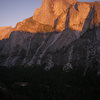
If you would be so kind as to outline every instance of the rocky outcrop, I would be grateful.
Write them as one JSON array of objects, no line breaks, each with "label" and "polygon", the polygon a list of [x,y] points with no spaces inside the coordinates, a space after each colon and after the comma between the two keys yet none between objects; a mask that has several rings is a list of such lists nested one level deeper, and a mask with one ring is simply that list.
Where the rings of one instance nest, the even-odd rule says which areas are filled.
[{"label": "rocky outcrop", "polygon": [[10,26],[6,27],[0,27],[0,40],[9,38],[9,37],[11,33],[14,29]]},{"label": "rocky outcrop", "polygon": [[[27,19],[23,21],[18,23],[16,26],[16,30],[22,31],[33,32],[49,32],[54,31],[55,22],[59,17],[60,16],[64,13],[65,13],[69,6],[72,4],[74,5],[76,1],[77,0],[43,0],[41,7],[37,9],[32,17]],[[63,15],[66,16],[62,19],[64,19],[63,22],[65,24],[66,19],[65,17],[67,16]],[[60,31],[64,29],[62,26],[60,29]]]},{"label": "rocky outcrop", "polygon": [[100,13],[99,11],[100,3],[98,2],[91,3],[81,2],[77,2],[76,4],[69,7],[66,11],[66,12],[61,14],[56,21],[56,29],[57,31],[61,31],[65,29],[66,28],[71,28],[69,29],[77,31],[81,32],[85,32],[88,28],[93,28],[95,26],[99,26],[100,22],[100,16],[99,18]]},{"label": "rocky outcrop", "polygon": [[54,26],[54,22],[58,16],[59,16],[67,10],[70,5],[75,3],[77,1],[75,0],[43,0],[43,2],[41,8],[38,8],[35,13],[33,17],[34,20],[38,21],[43,24],[48,24],[49,25]]},{"label": "rocky outcrop", "polygon": [[[86,20],[88,18],[91,8],[90,4],[82,3],[77,3],[76,5],[71,7],[70,10],[69,17],[70,15],[69,19],[69,23],[68,27],[72,29],[73,30],[82,31],[83,28]],[[91,15],[90,14],[90,16],[91,16]],[[89,23],[89,22],[88,21],[88,23]]]},{"label": "rocky outcrop", "polygon": [[[89,28],[93,28],[95,26],[99,26],[100,22],[100,10],[99,12],[100,6],[100,2],[95,2],[91,3],[85,2],[78,2],[75,0],[43,0],[41,7],[36,10],[33,16],[29,18],[24,20],[24,21],[17,23],[15,29],[12,31],[22,31],[34,33],[39,32],[51,32],[56,31],[60,32],[66,29],[66,28],[70,28],[72,30],[76,31],[77,38],[78,36],[79,38],[83,31],[84,32]],[[12,32],[8,32],[9,34],[7,35],[9,38],[9,35]],[[3,36],[1,36],[0,35],[1,39],[3,39]]]},{"label": "rocky outcrop", "polygon": [[90,3],[82,2],[84,3],[78,2],[75,6],[71,8],[70,12],[69,27],[74,30],[83,31],[90,27],[90,25],[92,29],[93,26],[99,26],[100,20],[99,22],[100,18],[98,17],[100,14],[100,12],[98,12],[100,5],[100,3],[96,2],[94,3]]},{"label": "rocky outcrop", "polygon": [[54,28],[52,26],[44,24],[42,24],[32,19],[32,17],[29,18],[21,22],[17,23],[15,30],[15,31],[19,31],[30,32],[34,33],[39,32],[50,32],[54,31]]},{"label": "rocky outcrop", "polygon": [[32,17],[25,20],[21,22],[16,25],[16,30],[20,31],[35,32],[50,32],[57,31],[59,32],[65,30],[67,28],[69,28],[75,31],[78,38],[81,35],[80,32],[84,32],[89,28],[93,28],[95,26],[99,26],[100,20],[100,13],[99,11],[100,7],[100,3],[98,2],[89,3],[87,2],[78,2],[75,0],[52,0],[43,0],[42,6],[36,10],[36,11]]}]

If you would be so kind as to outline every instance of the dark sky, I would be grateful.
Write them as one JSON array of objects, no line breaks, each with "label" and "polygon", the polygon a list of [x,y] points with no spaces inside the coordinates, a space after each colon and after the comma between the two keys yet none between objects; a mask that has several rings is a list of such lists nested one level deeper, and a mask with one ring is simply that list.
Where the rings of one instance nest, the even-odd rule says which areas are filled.
[{"label": "dark sky", "polygon": [[[42,2],[42,0],[0,0],[0,26],[7,26],[12,25],[10,26],[15,26],[16,23],[25,19],[32,16],[36,8],[39,8]],[[100,0],[79,0],[82,1],[100,1]]]}]

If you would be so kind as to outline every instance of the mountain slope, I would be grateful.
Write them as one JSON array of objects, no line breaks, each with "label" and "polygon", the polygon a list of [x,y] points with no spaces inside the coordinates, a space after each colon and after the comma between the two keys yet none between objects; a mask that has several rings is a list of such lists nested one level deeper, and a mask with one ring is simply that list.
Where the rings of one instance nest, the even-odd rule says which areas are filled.
[{"label": "mountain slope", "polygon": [[[95,66],[94,64],[96,63],[98,65],[96,66],[99,71],[100,61],[100,41],[96,39],[99,38],[95,35],[98,33],[97,31],[100,27],[97,28],[93,28],[92,30],[89,30],[83,34],[80,38],[76,40],[76,37],[73,31],[69,30],[64,31],[61,33],[46,33],[48,34],[38,33],[33,35],[33,34],[21,32],[13,32],[10,38],[6,41],[4,46],[2,50],[1,49],[0,60],[0,65],[5,66],[25,65],[29,66],[35,64],[44,65],[44,69],[46,70],[50,70],[52,67],[57,66],[64,66],[62,67],[65,71],[69,71],[71,69],[78,68],[83,66],[84,71],[84,75],[86,73],[88,68],[91,68]],[[23,39],[21,38],[24,37]],[[8,47],[9,46],[11,47]]]},{"label": "mountain slope", "polygon": [[[42,5],[39,9],[39,11],[36,11],[33,17],[31,17],[17,24],[16,27],[8,39],[0,41],[0,65],[3,66],[21,66],[19,65],[27,66],[38,65],[42,66],[43,65],[45,70],[49,70],[56,66],[62,66],[62,69],[67,72],[71,70],[76,70],[82,68],[83,70],[83,75],[87,75],[86,74],[89,70],[94,69],[98,70],[98,75],[100,72],[100,67],[99,69],[100,63],[100,12],[99,10],[100,6],[100,2],[86,3],[88,2],[77,2],[73,0],[72,1],[72,2],[65,0],[64,1],[60,0],[43,0],[43,4]],[[61,11],[57,11],[57,9],[61,9]],[[50,8],[53,7],[52,9]]]}]

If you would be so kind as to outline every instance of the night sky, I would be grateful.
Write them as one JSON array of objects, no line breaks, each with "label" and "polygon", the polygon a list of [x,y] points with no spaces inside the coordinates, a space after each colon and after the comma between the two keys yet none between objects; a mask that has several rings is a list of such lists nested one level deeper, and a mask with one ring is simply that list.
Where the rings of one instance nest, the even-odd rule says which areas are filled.
[{"label": "night sky", "polygon": [[[16,23],[25,19],[29,17],[33,16],[33,14],[36,8],[39,8],[42,2],[42,0],[0,0],[0,26],[15,26]],[[100,0],[79,0],[82,1],[100,1]]]}]

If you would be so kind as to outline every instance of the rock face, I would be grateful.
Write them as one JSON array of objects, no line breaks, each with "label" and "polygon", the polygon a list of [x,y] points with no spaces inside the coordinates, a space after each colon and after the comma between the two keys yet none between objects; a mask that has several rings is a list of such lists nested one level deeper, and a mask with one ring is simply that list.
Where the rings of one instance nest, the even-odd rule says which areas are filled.
[{"label": "rock face", "polygon": [[50,25],[54,26],[54,22],[56,18],[66,11],[70,5],[75,3],[77,1],[75,0],[43,0],[43,2],[41,8],[38,8],[35,13],[33,17],[33,19],[40,22],[41,23]]},{"label": "rock face", "polygon": [[[27,64],[26,63],[30,65],[35,64],[41,64],[41,60],[48,50],[51,49],[53,51],[57,51],[55,50],[60,49],[65,46],[66,46],[76,39],[74,32],[73,33],[70,29],[67,34],[63,34],[67,32],[56,33],[54,32],[44,34],[42,33],[38,33],[33,35],[33,34],[25,32],[13,32],[10,37],[9,40],[5,41],[4,40],[5,44],[5,46],[4,44],[1,50],[1,57],[0,55],[1,60],[0,61],[1,61],[1,65],[13,65],[20,64],[18,65],[22,64],[21,65]],[[59,46],[59,43],[63,44]],[[22,38],[23,36],[23,40]]]},{"label": "rock face", "polygon": [[[62,65],[63,70],[68,71],[73,69],[76,68],[82,67],[84,70],[84,75],[85,75],[87,71],[91,66],[92,68],[96,65],[94,64],[98,64],[96,66],[99,70],[100,62],[100,42],[96,34],[98,34],[100,27],[96,28],[94,28],[85,32],[78,40],[76,37],[74,31],[68,30],[66,30],[62,32],[53,32],[44,34],[42,33],[32,34],[25,32],[13,32],[8,40],[0,42],[2,44],[3,42],[3,45],[1,49],[0,50],[1,54],[0,55],[0,65],[5,66],[18,66],[23,65],[28,66],[36,64],[40,65],[44,65],[44,69],[46,70],[50,70],[53,67]],[[23,40],[22,38],[23,36]],[[0,46],[1,48],[1,44]]]},{"label": "rock face", "polygon": [[20,31],[35,32],[45,32],[62,31],[66,29],[67,28],[69,28],[76,31],[81,32],[85,31],[90,27],[92,28],[94,26],[99,26],[100,20],[100,10],[99,12],[100,7],[100,3],[98,2],[91,3],[83,2],[78,2],[75,0],[43,0],[43,2],[40,8],[38,8],[32,17],[25,20],[21,22],[16,25],[16,30]]},{"label": "rock face", "polygon": [[32,17],[29,18],[21,22],[17,23],[15,30],[15,31],[19,31],[32,32],[34,33],[39,32],[52,32],[54,29],[52,26],[44,24],[42,24],[32,19]]},{"label": "rock face", "polygon": [[98,3],[94,2],[96,3],[83,3],[79,2],[77,3],[76,4],[76,5],[70,9],[70,16],[69,23],[69,27],[74,30],[83,31],[90,27],[96,26],[100,26],[98,25],[100,22],[100,16],[99,18],[100,12],[98,12],[100,8],[100,3],[96,2]]},{"label": "rock face", "polygon": [[[17,23],[15,29],[12,31],[22,31],[35,33],[38,32],[51,32],[55,31],[60,32],[66,29],[66,28],[70,28],[72,30],[76,31],[77,38],[78,37],[81,35],[80,32],[84,32],[89,28],[93,28],[95,26],[99,26],[100,20],[100,10],[99,12],[100,6],[100,2],[89,3],[85,2],[78,2],[75,0],[43,0],[43,2],[40,8],[37,9],[33,16],[29,18],[24,20],[24,21]],[[4,38],[1,35],[2,39]],[[8,35],[9,37],[9,34]]]},{"label": "rock face", "polygon": [[[72,4],[74,5],[76,2],[76,0],[43,0],[41,7],[37,9],[32,17],[25,20],[21,22],[16,25],[16,30],[31,32],[46,32],[50,31],[48,32],[54,31],[55,22],[59,17],[60,16],[64,13],[65,13],[69,6]],[[66,15],[64,15],[65,17],[62,19],[64,19],[63,22],[65,25],[66,17]],[[60,30],[61,31],[65,28],[61,27]],[[48,31],[47,29],[48,26]]]},{"label": "rock face", "polygon": [[6,27],[0,27],[0,40],[9,38],[10,35],[13,30],[14,29],[10,26]]},{"label": "rock face", "polygon": [[[73,30],[83,31],[82,30],[86,20],[88,17],[88,15],[90,18],[91,14],[90,17],[89,14],[92,9],[91,8],[90,4],[82,3],[77,3],[75,6],[71,7],[69,17],[70,15],[69,22],[69,27]],[[89,22],[88,21],[88,23],[89,23]]]},{"label": "rock face", "polygon": [[100,70],[99,65],[100,67],[100,10],[99,12],[100,6],[100,2],[89,3],[83,2],[78,2],[75,0],[43,0],[42,6],[36,10],[36,11],[33,17],[27,19],[17,24],[16,27],[8,39],[0,41],[0,65],[3,66],[21,66],[19,65],[31,66],[35,64],[39,65],[43,65],[45,70],[50,70],[52,67],[57,66],[62,66],[63,70],[67,71],[67,72],[74,69],[81,68],[83,69],[83,73],[85,76],[87,72],[91,69],[95,70],[94,69],[98,70],[98,74]]}]

